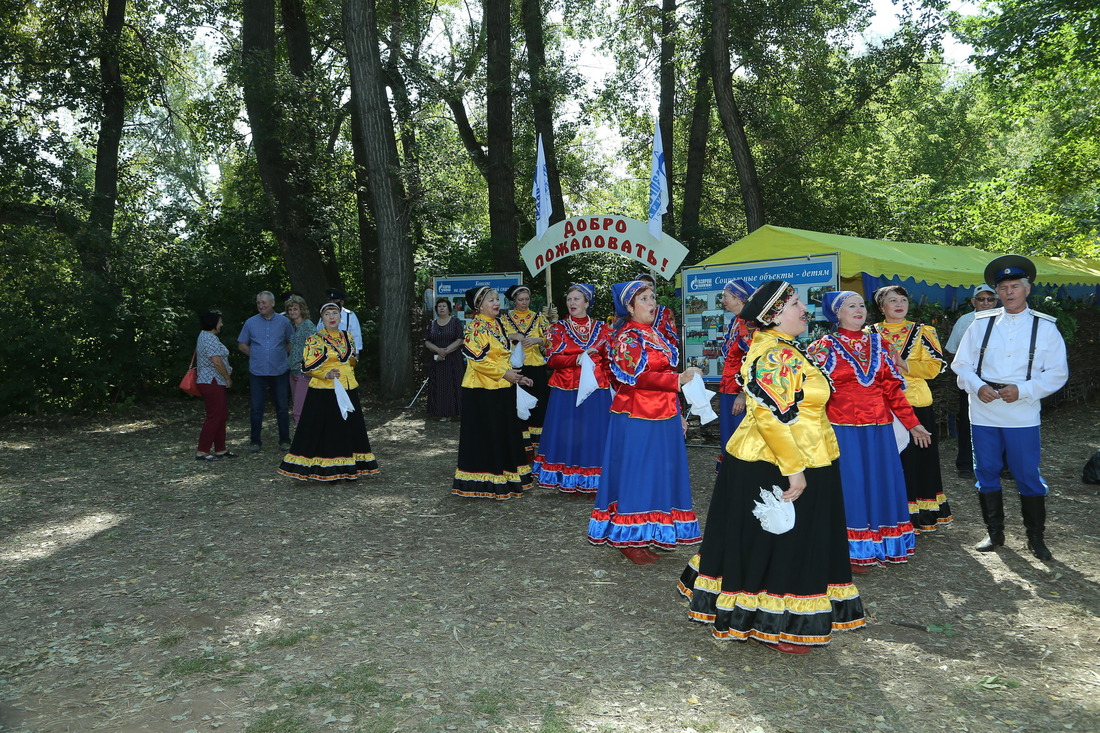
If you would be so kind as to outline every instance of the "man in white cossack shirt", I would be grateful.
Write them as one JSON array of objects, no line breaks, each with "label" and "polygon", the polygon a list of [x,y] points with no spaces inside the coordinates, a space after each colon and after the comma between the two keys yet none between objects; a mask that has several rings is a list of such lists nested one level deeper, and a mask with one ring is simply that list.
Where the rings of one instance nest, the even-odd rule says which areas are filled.
[{"label": "man in white cossack shirt", "polygon": [[1029,309],[1027,301],[1037,269],[1027,257],[1006,254],[991,261],[985,271],[985,282],[995,288],[1003,307],[976,313],[973,324],[966,330],[951,366],[960,388],[968,391],[976,481],[982,513],[989,535],[976,549],[987,553],[1005,544],[1003,498],[1001,488],[1001,471],[1006,461],[1018,488],[1029,551],[1042,561],[1053,559],[1044,539],[1048,486],[1039,472],[1041,399],[1059,390],[1068,379],[1066,348],[1053,317]]}]

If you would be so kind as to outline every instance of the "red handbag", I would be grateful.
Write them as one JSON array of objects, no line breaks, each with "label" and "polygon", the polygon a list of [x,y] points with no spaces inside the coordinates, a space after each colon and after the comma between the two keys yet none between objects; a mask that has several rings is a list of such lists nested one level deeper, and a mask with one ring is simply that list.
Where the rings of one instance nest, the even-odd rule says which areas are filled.
[{"label": "red handbag", "polygon": [[194,365],[196,353],[193,354],[191,365],[181,380],[179,385],[180,389],[189,394],[195,396],[201,396],[201,392],[198,387],[197,378],[197,369]]}]

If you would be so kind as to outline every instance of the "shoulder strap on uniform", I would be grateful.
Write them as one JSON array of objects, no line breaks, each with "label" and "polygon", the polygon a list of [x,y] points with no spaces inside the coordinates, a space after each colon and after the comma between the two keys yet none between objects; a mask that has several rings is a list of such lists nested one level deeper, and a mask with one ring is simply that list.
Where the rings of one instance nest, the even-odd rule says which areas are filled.
[{"label": "shoulder strap on uniform", "polygon": [[979,356],[976,368],[976,375],[981,379],[981,371],[984,358],[984,354],[987,348],[996,318],[988,318],[986,331],[985,332],[980,349]]},{"label": "shoulder strap on uniform", "polygon": [[1030,381],[1032,373],[1033,363],[1035,355],[1038,331],[1040,320],[1039,318],[1033,318],[1033,323],[1031,331],[1029,350],[1027,371],[1025,381]]}]

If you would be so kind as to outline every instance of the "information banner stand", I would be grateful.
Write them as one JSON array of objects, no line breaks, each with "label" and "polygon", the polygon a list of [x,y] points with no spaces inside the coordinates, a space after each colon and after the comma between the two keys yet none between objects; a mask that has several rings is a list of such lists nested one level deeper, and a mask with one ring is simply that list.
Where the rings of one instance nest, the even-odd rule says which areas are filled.
[{"label": "information banner stand", "polygon": [[502,312],[510,309],[512,305],[503,294],[511,285],[523,284],[522,273],[518,272],[467,274],[436,276],[432,277],[433,301],[433,310],[432,317],[434,317],[434,302],[441,298],[446,298],[452,303],[453,315],[464,322],[473,317],[472,304],[465,303],[465,294],[468,289],[487,285],[500,293]]},{"label": "information banner stand", "polygon": [[722,351],[726,329],[734,316],[722,307],[722,289],[729,280],[742,279],[755,288],[769,280],[785,280],[793,285],[810,311],[811,319],[807,333],[801,338],[806,341],[815,339],[829,331],[829,324],[821,314],[821,293],[838,289],[839,278],[838,253],[735,263],[723,263],[683,268],[681,273],[684,329],[683,350],[685,366],[694,366],[702,369],[705,382],[716,383],[720,381],[724,364]]}]

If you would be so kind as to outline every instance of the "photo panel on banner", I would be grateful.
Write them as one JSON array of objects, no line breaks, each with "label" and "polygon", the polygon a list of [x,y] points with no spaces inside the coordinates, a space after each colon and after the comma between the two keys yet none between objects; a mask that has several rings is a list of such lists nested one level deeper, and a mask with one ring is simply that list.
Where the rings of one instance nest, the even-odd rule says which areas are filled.
[{"label": "photo panel on banner", "polygon": [[433,276],[432,281],[434,301],[440,298],[447,298],[452,304],[453,315],[464,322],[473,317],[472,306],[465,302],[466,291],[472,288],[487,285],[500,293],[501,308],[502,312],[512,309],[512,304],[503,293],[510,287],[523,283],[522,273],[517,272],[501,273],[463,274],[440,276]]},{"label": "photo panel on banner", "polygon": [[700,368],[706,382],[720,382],[724,365],[722,355],[726,331],[735,316],[722,307],[722,293],[724,285],[731,280],[742,279],[755,288],[770,280],[785,280],[793,285],[808,308],[811,319],[806,334],[799,338],[806,343],[830,332],[830,325],[821,312],[822,293],[838,289],[839,279],[838,252],[819,255],[736,263],[724,263],[695,267],[686,267],[681,271],[682,283],[684,337],[682,349],[685,365]]}]

